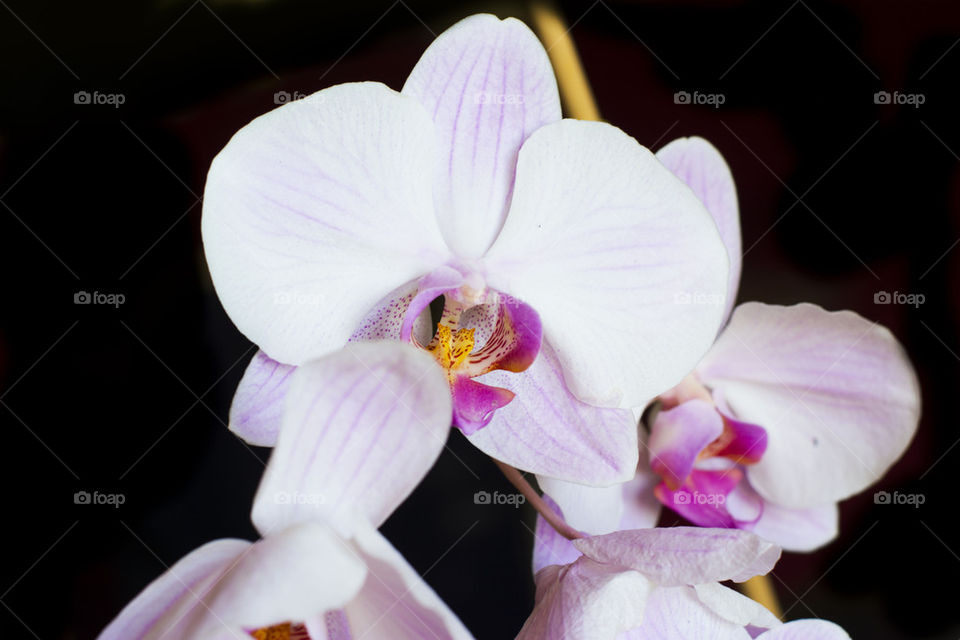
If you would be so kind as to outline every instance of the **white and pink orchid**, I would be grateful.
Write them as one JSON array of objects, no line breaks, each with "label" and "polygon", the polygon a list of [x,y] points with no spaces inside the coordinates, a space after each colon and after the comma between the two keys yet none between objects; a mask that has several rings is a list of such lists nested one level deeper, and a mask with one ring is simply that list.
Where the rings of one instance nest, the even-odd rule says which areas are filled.
[{"label": "white and pink orchid", "polygon": [[[573,526],[590,533],[608,533],[624,526],[618,521],[627,503],[637,500],[637,486],[652,490],[661,503],[698,525],[709,527],[732,527],[750,530],[792,551],[811,551],[837,536],[838,502],[875,483],[905,450],[917,428],[920,406],[918,380],[905,352],[888,330],[850,311],[830,312],[811,304],[784,306],[747,302],[733,309],[741,266],[740,235],[736,190],[729,169],[718,151],[704,139],[692,138],[673,141],[657,153],[658,158],[693,189],[715,219],[731,258],[724,326],[709,351],[687,378],[662,396],[647,443],[642,445],[650,465],[642,464],[634,481],[621,490],[581,487],[543,478],[540,484],[571,517]],[[648,494],[641,503],[651,514]]]},{"label": "white and pink orchid", "polygon": [[719,583],[728,579],[738,583],[770,571],[780,556],[780,548],[749,531],[687,527],[628,530],[570,541],[556,532],[541,516],[535,533],[534,566],[537,590],[535,607],[517,639],[564,638],[570,640],[687,640],[694,638],[730,640],[803,638],[807,640],[849,640],[849,636],[837,625],[823,620],[795,620],[784,624],[762,605]]},{"label": "white and pink orchid", "polygon": [[[399,93],[375,82],[337,85],[263,115],[239,131],[213,162],[206,186],[202,226],[207,261],[220,300],[239,329],[261,348],[246,371],[231,410],[230,428],[253,444],[272,446],[292,370],[353,340],[388,339],[407,341],[428,351],[444,372],[453,398],[453,421],[479,449],[508,464],[549,477],[601,487],[633,476],[638,458],[636,422],[631,412],[681,381],[703,356],[720,327],[729,261],[714,221],[690,188],[627,134],[605,123],[562,120],[555,79],[543,47],[529,29],[518,20],[481,15],[466,18],[439,36],[423,55]],[[444,312],[433,335],[426,309],[442,296]],[[681,303],[691,294],[709,301],[696,306]]]},{"label": "white and pink orchid", "polygon": [[254,503],[253,520],[262,537],[258,542],[227,539],[210,542],[184,557],[138,595],[100,635],[100,640],[234,640],[253,637],[261,640],[318,639],[470,639],[470,633],[386,539],[376,529],[421,480],[442,450],[452,411],[446,380],[429,356],[397,341],[353,345],[300,367],[291,376],[288,404],[274,451]]}]

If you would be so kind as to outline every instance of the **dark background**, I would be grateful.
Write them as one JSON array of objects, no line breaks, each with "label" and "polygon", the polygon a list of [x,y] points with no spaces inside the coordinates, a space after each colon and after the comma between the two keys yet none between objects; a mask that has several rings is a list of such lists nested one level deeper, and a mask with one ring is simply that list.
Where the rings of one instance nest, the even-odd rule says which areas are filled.
[{"label": "dark background", "polygon": [[[0,357],[4,535],[0,619],[4,637],[91,638],[143,587],[189,550],[216,537],[255,537],[247,513],[268,451],[247,448],[224,428],[231,395],[253,350],[224,314],[208,282],[199,239],[200,200],[208,163],[233,132],[274,105],[275,91],[308,93],[344,81],[379,80],[397,89],[435,34],[476,10],[523,16],[523,5],[427,1],[338,3],[220,0],[80,3],[3,0],[0,4],[0,265],[3,281]],[[821,616],[841,623],[855,638],[959,637],[955,584],[960,577],[960,538],[955,525],[957,445],[960,261],[958,218],[960,13],[950,1],[620,2],[562,2],[604,117],[654,149],[679,136],[702,134],[724,152],[738,183],[746,254],[740,299],[849,308],[890,327],[905,345],[920,373],[925,414],[913,446],[877,488],[924,495],[922,507],[873,504],[873,489],[843,504],[841,537],[817,554],[786,556],[773,573],[787,617]],[[426,481],[383,530],[479,638],[512,638],[532,606],[530,510],[473,504],[475,490],[509,490],[494,466],[457,434]],[[681,90],[724,94],[721,108],[674,104],[673,94]],[[121,506],[74,505],[74,492],[123,493]],[[78,291],[124,294],[121,307],[73,304]],[[879,291],[924,295],[919,307],[874,304]],[[124,105],[74,104],[77,91],[123,94]],[[924,105],[877,105],[875,91],[921,94]]]}]

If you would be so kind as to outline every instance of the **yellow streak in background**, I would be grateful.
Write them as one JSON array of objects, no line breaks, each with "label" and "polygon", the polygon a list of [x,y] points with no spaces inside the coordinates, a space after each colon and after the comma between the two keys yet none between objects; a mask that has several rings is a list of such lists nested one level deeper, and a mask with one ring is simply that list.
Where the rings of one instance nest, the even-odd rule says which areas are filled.
[{"label": "yellow streak in background", "polygon": [[769,575],[761,575],[752,578],[740,585],[742,592],[747,596],[763,605],[769,610],[778,618],[783,619],[783,614],[779,605],[778,599]]},{"label": "yellow streak in background", "polygon": [[[534,29],[545,47],[556,75],[560,96],[567,116],[582,120],[601,120],[600,113],[578,54],[565,22],[553,3],[545,1],[533,1],[530,6],[530,14]],[[782,613],[775,590],[768,575],[753,577],[741,585],[741,589],[744,594],[763,605],[777,617],[782,619]]]},{"label": "yellow streak in background", "polygon": [[566,113],[570,117],[582,120],[601,120],[600,114],[582,65],[566,24],[551,2],[534,1],[530,6],[531,21],[546,49],[557,78],[560,97]]}]

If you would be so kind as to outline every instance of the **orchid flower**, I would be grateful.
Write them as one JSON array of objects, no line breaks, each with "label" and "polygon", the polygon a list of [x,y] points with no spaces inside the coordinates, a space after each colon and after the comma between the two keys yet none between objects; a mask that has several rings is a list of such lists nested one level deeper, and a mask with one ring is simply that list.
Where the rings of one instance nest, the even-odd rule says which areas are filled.
[{"label": "orchid flower", "polygon": [[807,640],[849,640],[849,636],[837,625],[823,620],[799,620],[784,624],[760,604],[719,583],[726,580],[741,582],[771,570],[780,555],[780,548],[752,533],[738,530],[685,527],[626,530],[604,535],[567,540],[539,517],[535,537],[534,564],[537,588],[535,608],[520,632],[518,640],[566,639],[571,640],[686,640],[693,638],[728,640],[803,638]]},{"label": "orchid flower", "polygon": [[254,502],[253,521],[263,538],[256,542],[228,539],[210,542],[184,557],[138,595],[100,635],[100,640],[219,639],[302,640],[393,639],[469,639],[470,633],[405,560],[376,529],[421,480],[442,450],[452,411],[445,378],[429,356],[399,342],[356,344],[300,367],[291,376],[288,403],[277,443]]},{"label": "orchid flower", "polygon": [[[920,407],[917,377],[903,348],[887,329],[850,311],[830,312],[811,304],[785,306],[745,303],[734,309],[720,335],[693,373],[662,398],[662,410],[653,423],[649,444],[652,469],[663,478],[655,493],[664,504],[698,525],[746,528],[791,550],[810,550],[829,542],[837,533],[837,503],[876,482],[903,453],[917,429]],[[735,299],[741,260],[735,186],[720,153],[702,139],[684,139],[669,144],[657,154],[663,163],[691,186],[714,216],[731,258],[731,278],[726,298],[730,306]]]},{"label": "orchid flower", "polygon": [[[547,476],[601,487],[633,476],[639,454],[636,423],[630,412],[681,381],[704,355],[720,325],[728,259],[714,221],[690,188],[626,133],[606,123],[561,120],[556,82],[545,51],[532,32],[517,20],[477,14],[456,24],[431,43],[399,93],[375,82],[338,85],[282,106],[254,120],[235,135],[212,163],[206,186],[202,227],[207,262],[220,300],[238,329],[260,347],[242,379],[231,410],[230,429],[253,444],[273,446],[291,371],[352,341],[387,339],[406,341],[430,353],[445,375],[453,400],[453,423],[482,451],[508,464]],[[696,307],[676,302],[685,295],[705,296],[712,302]],[[428,308],[436,300],[443,313],[433,333]]]},{"label": "orchid flower", "polygon": [[[656,414],[646,448],[650,464],[641,464],[632,486],[657,484],[653,492],[662,503],[695,524],[708,527],[734,527],[753,531],[790,551],[807,551],[821,546],[837,536],[838,503],[878,480],[908,446],[919,420],[919,390],[915,373],[901,346],[888,330],[849,311],[830,312],[811,304],[780,306],[749,302],[732,309],[741,268],[740,234],[736,194],[730,171],[719,152],[704,139],[690,138],[673,141],[658,152],[657,157],[679,177],[688,183],[713,216],[730,255],[730,271],[723,328],[705,357],[681,383],[661,396],[661,411]],[[618,530],[623,500],[635,499],[635,492],[588,488],[543,478],[540,485],[572,516],[574,527],[595,534]]]}]

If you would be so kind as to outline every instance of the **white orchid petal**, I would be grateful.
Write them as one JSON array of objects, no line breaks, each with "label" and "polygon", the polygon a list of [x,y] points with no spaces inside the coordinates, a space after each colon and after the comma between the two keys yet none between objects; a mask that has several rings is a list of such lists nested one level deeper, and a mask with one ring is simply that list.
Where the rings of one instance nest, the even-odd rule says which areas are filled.
[{"label": "white orchid petal", "polygon": [[726,620],[742,626],[750,625],[763,628],[769,628],[780,624],[780,620],[772,613],[762,605],[735,590],[715,582],[693,585],[697,596],[701,602],[715,613]]},{"label": "white orchid petal", "polygon": [[670,527],[622,531],[574,540],[573,545],[586,556],[600,562],[633,569],[642,573],[653,581],[664,586],[690,585],[725,580],[744,581],[756,575],[764,574],[773,568],[780,555],[780,548],[749,532],[732,529],[713,529],[694,527]]},{"label": "white orchid petal", "polygon": [[785,507],[808,508],[842,500],[876,482],[905,450],[917,428],[920,405],[916,375],[901,346],[888,330],[849,311],[830,312],[809,303],[786,307],[749,302],[735,308],[729,323],[697,370],[700,380],[719,394],[738,419],[762,426],[768,432],[768,447],[760,462],[747,468],[750,483],[765,499]]},{"label": "white orchid petal", "polygon": [[430,179],[436,152],[431,117],[417,101],[376,83],[356,83],[335,86],[271,111],[241,129],[213,161],[206,184],[202,222],[204,247],[213,282],[224,308],[241,331],[275,360],[296,365],[330,352],[345,343],[377,301],[397,287],[422,275],[450,257],[434,217]]},{"label": "white orchid petal", "polygon": [[442,370],[428,354],[404,343],[384,341],[353,343],[328,357],[300,366],[291,381],[283,427],[255,499],[252,518],[262,535],[300,521],[327,520],[348,538],[359,517],[378,527],[421,481],[446,443],[451,417],[450,391]]},{"label": "white orchid petal", "polygon": [[598,563],[583,557],[568,566],[549,566],[537,574],[537,598],[534,610],[517,636],[517,640],[541,640],[545,638],[562,638],[566,640],[613,640],[619,633],[637,627],[643,618],[645,604],[653,584],[638,572]]},{"label": "white orchid petal", "polygon": [[500,229],[509,206],[518,152],[523,141],[540,126],[560,119],[560,106],[555,78],[544,48],[526,25],[512,17],[502,21],[492,15],[482,14],[468,17],[444,32],[430,45],[406,81],[402,92],[419,100],[433,117],[438,141],[434,168],[436,210],[440,226],[448,243],[461,258],[478,258],[490,246]]},{"label": "white orchid petal", "polygon": [[516,185],[510,210],[502,231],[486,257],[489,284],[530,304],[541,316],[545,338],[555,348],[569,389],[580,399],[593,405],[628,407],[642,406],[680,381],[696,365],[716,337],[723,311],[723,299],[727,284],[727,254],[711,216],[690,189],[664,167],[649,151],[618,129],[603,123],[566,120],[540,128],[524,144],[518,161]]},{"label": "white orchid petal", "polygon": [[618,529],[624,510],[623,489],[621,484],[614,484],[607,487],[592,487],[575,483],[567,482],[546,476],[537,476],[538,483],[542,491],[553,499],[561,508],[566,522],[575,529],[591,535],[610,533]]},{"label": "white orchid petal", "polygon": [[296,367],[278,362],[270,358],[262,350],[258,350],[247,367],[232,401],[229,416],[229,429],[251,445],[272,447],[276,442],[282,420],[285,399],[290,377]]},{"label": "white orchid petal", "polygon": [[724,323],[735,305],[742,264],[742,245],[736,188],[729,168],[719,151],[707,141],[698,137],[674,139],[655,154],[662,163],[689,186],[711,214],[716,224],[728,253],[730,264],[725,300]]},{"label": "white orchid petal", "polygon": [[722,618],[700,602],[692,588],[681,585],[681,587],[660,587],[654,590],[648,599],[646,610],[642,624],[629,632],[618,636],[617,640],[732,640],[749,640],[750,635],[743,627]]},{"label": "white orchid petal", "polygon": [[538,356],[531,366],[520,374],[496,371],[474,379],[478,382],[510,390],[516,395],[507,405],[497,410],[488,425],[468,436],[469,441],[492,457],[529,472],[593,486],[605,486],[630,479],[634,474],[639,456],[636,423],[630,410],[595,407],[580,401],[567,390],[560,365],[550,344],[543,342]]},{"label": "white orchid petal", "polygon": [[198,605],[202,599],[225,571],[250,547],[251,543],[242,540],[224,539],[208,543],[191,552],[172,566],[137,595],[98,636],[99,640],[158,640],[162,637],[179,637],[183,632],[185,620]]},{"label": "white orchid petal", "polygon": [[353,637],[371,640],[419,640],[425,638],[437,640],[470,640],[472,636],[456,616],[393,546],[376,530],[366,527],[359,529],[354,541],[367,568],[366,581],[357,596],[343,609]]}]

